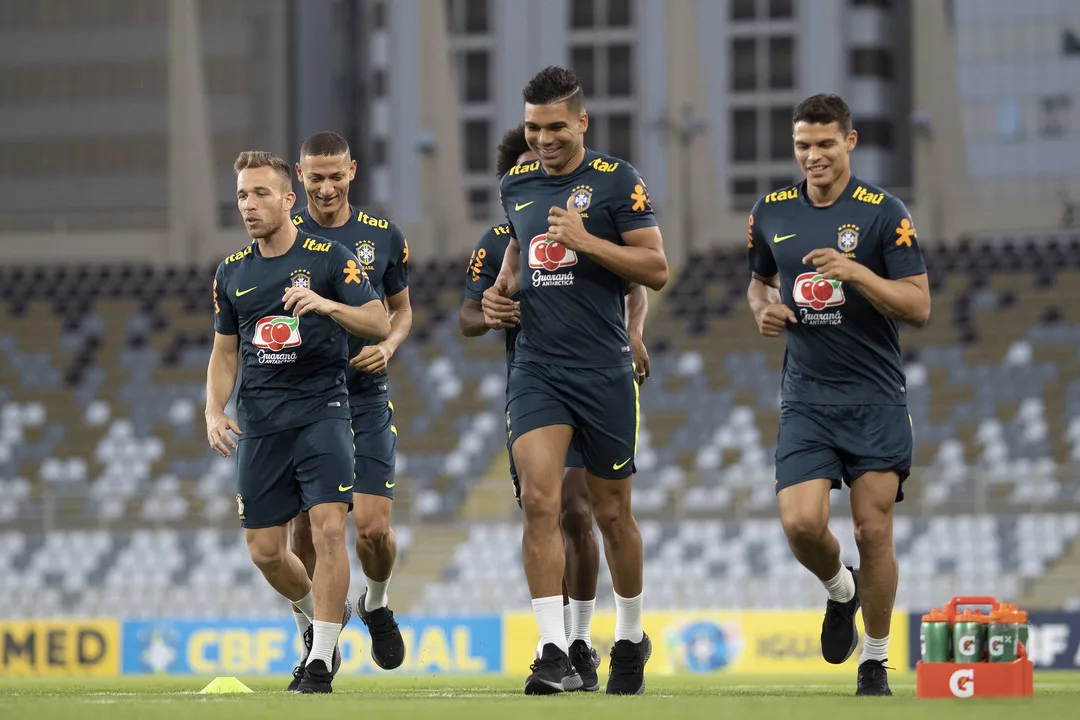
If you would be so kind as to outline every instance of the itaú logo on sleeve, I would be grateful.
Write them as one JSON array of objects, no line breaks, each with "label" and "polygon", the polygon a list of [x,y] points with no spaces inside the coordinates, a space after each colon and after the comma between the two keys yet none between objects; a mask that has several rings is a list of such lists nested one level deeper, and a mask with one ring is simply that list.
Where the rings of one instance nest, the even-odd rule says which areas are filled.
[{"label": "ita\u00fa logo on sleeve", "polygon": [[574,281],[574,275],[572,271],[550,274],[556,270],[576,265],[578,261],[576,252],[568,249],[557,242],[549,241],[546,234],[540,234],[531,239],[529,246],[529,266],[533,271],[532,277],[533,287],[564,286],[572,285]]}]

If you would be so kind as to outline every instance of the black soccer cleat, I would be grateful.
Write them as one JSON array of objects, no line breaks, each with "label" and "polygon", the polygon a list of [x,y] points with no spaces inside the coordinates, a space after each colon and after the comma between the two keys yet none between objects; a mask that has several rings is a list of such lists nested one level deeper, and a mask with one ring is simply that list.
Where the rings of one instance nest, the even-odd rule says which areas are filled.
[{"label": "black soccer cleat", "polygon": [[302,694],[332,694],[332,687],[333,673],[327,669],[324,662],[319,659],[306,664],[297,691]]},{"label": "black soccer cleat", "polygon": [[887,672],[887,667],[883,661],[873,660],[866,660],[860,664],[858,670],[857,689],[856,696],[891,696],[892,693],[888,683]]},{"label": "black soccer cleat", "polygon": [[527,695],[548,695],[581,689],[582,679],[575,670],[567,654],[555,645],[551,643],[546,643],[543,648],[542,654],[530,665],[531,675],[527,678],[523,692]]},{"label": "black soccer cleat", "polygon": [[304,675],[304,670],[313,645],[313,629],[310,625],[303,633],[302,638],[304,649],[304,653],[303,657],[298,665],[294,667],[292,680],[287,688],[287,692],[297,692],[302,679]]},{"label": "black soccer cleat", "polygon": [[645,688],[644,667],[651,656],[652,644],[648,635],[643,633],[642,641],[635,643],[626,639],[615,642],[611,650],[606,693],[612,695],[642,695]]},{"label": "black soccer cleat", "polygon": [[366,595],[366,590],[357,601],[357,611],[361,620],[368,628],[371,639],[371,654],[374,661],[379,667],[385,670],[397,669],[403,662],[405,657],[405,646],[400,630],[392,612],[385,606],[368,612],[365,607]]},{"label": "black soccer cleat", "polygon": [[[287,688],[287,692],[297,692],[304,673],[305,666],[313,645],[313,627],[309,626],[303,635],[304,655],[300,663],[293,669],[293,679]],[[336,646],[332,658],[331,673],[333,677],[340,667],[341,659],[340,647]],[[342,629],[346,626],[351,619],[352,613],[350,605],[346,601],[343,614]]]},{"label": "black soccer cleat", "polygon": [[822,657],[831,664],[841,664],[848,660],[858,645],[859,637],[855,617],[861,605],[859,594],[859,570],[849,567],[855,584],[855,593],[850,601],[843,603],[828,599],[820,637]]},{"label": "black soccer cleat", "polygon": [[599,690],[599,683],[597,673],[601,660],[598,651],[594,648],[590,648],[584,640],[578,638],[569,647],[569,658],[573,668],[581,678],[582,685],[579,689],[588,692],[594,692]]}]

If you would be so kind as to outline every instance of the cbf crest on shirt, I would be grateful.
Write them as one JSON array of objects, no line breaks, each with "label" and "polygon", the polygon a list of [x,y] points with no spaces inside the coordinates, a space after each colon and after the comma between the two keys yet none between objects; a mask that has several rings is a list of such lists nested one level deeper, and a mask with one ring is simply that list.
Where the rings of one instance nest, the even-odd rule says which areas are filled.
[{"label": "cbf crest on shirt", "polygon": [[765,195],[753,206],[748,225],[748,259],[750,270],[765,279],[779,274],[782,299],[799,320],[786,331],[787,348],[781,386],[782,399],[821,404],[906,404],[906,390],[897,322],[883,315],[855,289],[821,276],[814,267],[801,260],[814,249],[831,248],[884,278],[895,280],[927,272],[911,217],[900,199],[853,176],[836,202],[827,207],[814,207],[806,197],[806,182]]},{"label": "cbf crest on shirt", "polygon": [[632,165],[623,160],[588,150],[582,163],[570,174],[555,176],[546,174],[539,160],[513,167],[501,180],[500,197],[512,234],[520,246],[521,318],[515,361],[537,361],[569,367],[618,367],[633,362],[624,319],[624,296],[628,282],[585,255],[577,253],[547,238],[549,208],[566,208],[569,201],[580,213],[587,233],[622,246],[621,233],[657,225],[644,180]]},{"label": "cbf crest on shirt", "polygon": [[[354,251],[359,262],[380,299],[399,294],[408,287],[408,268],[409,248],[404,234],[396,224],[386,219],[375,216],[351,206],[351,219],[339,227],[325,227],[315,222],[306,206],[293,216],[293,224],[304,231],[320,237],[339,242]],[[385,402],[388,395],[388,378],[385,370],[375,374],[357,373],[350,365],[347,375],[351,405]],[[349,357],[355,357],[365,347],[376,343],[349,336]]]},{"label": "cbf crest on shirt", "polygon": [[347,332],[331,318],[311,313],[298,318],[285,311],[283,296],[288,287],[308,288],[326,298],[357,307],[379,298],[355,256],[342,244],[300,233],[287,253],[270,259],[259,254],[257,240],[219,263],[213,286],[215,331],[222,335],[240,335],[242,367],[237,405],[238,420],[245,437],[264,435],[334,417],[350,418],[346,384]]}]

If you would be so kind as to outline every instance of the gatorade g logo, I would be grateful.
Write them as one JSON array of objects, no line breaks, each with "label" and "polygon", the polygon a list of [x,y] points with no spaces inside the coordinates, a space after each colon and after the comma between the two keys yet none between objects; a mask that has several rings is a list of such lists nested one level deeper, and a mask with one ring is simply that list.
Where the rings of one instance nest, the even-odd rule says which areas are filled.
[{"label": "gatorade g logo", "polygon": [[255,347],[267,349],[275,352],[284,349],[301,345],[301,337],[299,331],[299,318],[284,316],[269,316],[259,319],[256,325],[252,342]]},{"label": "gatorade g logo", "polygon": [[958,698],[969,698],[973,696],[975,691],[974,669],[962,669],[956,671],[950,676],[949,683],[949,688],[952,695]]},{"label": "gatorade g logo", "polygon": [[974,635],[963,635],[959,641],[959,654],[964,657],[973,657],[975,653],[976,639]]},{"label": "gatorade g logo", "polygon": [[546,234],[536,235],[530,242],[529,249],[529,267],[533,269],[542,269],[553,271],[559,268],[576,265],[578,261],[575,252],[566,248],[557,242],[549,241]]},{"label": "gatorade g logo", "polygon": [[992,636],[989,638],[988,649],[989,655],[992,657],[999,657],[1004,654],[1005,646],[1005,638],[1001,636]]},{"label": "gatorade g logo", "polygon": [[793,293],[796,305],[804,307],[808,306],[816,310],[845,304],[845,297],[840,282],[825,279],[817,272],[807,272],[799,275],[794,282]]}]

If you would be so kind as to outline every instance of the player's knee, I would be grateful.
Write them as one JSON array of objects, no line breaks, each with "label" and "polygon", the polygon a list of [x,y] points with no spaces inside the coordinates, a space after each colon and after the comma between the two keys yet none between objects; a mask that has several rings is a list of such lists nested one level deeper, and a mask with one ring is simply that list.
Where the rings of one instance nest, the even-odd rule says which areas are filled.
[{"label": "player's knee", "polygon": [[345,546],[345,524],[343,518],[327,517],[312,523],[312,539],[316,552],[324,551],[328,548]]},{"label": "player's knee", "polygon": [[366,517],[368,518],[358,519],[357,526],[357,544],[365,543],[380,546],[384,544],[390,540],[392,531],[388,518],[376,517]]},{"label": "player's knee", "polygon": [[560,523],[565,534],[571,537],[576,537],[592,533],[593,517],[591,506],[587,498],[574,497],[569,499],[564,496],[560,513]]},{"label": "player's knee", "polygon": [[593,526],[593,519],[592,506],[587,487],[585,472],[579,468],[570,468],[565,471],[561,500],[560,523],[565,534],[570,537],[582,536],[587,533],[591,535]]},{"label": "player's knee", "polygon": [[790,544],[803,546],[814,545],[819,542],[825,537],[828,530],[828,517],[812,511],[796,511],[782,515],[781,521],[786,536]]},{"label": "player's knee", "polygon": [[249,554],[255,566],[265,573],[272,573],[283,565],[286,560],[286,549],[282,544],[259,538],[260,539],[249,540],[248,545]]},{"label": "player's knee", "polygon": [[307,513],[300,513],[290,524],[290,544],[296,554],[301,555],[307,550],[312,549],[312,543],[311,526]]},{"label": "player's knee", "polygon": [[631,506],[629,492],[606,492],[594,498],[593,511],[597,525],[605,536],[610,537],[628,533],[636,533],[637,529]]},{"label": "player's knee", "polygon": [[891,513],[876,513],[860,518],[855,518],[854,525],[854,535],[856,543],[860,550],[890,547],[892,543],[892,518]]},{"label": "player's knee", "polygon": [[550,492],[535,483],[531,483],[526,480],[522,483],[521,494],[521,505],[526,521],[530,524],[545,524],[558,525],[561,508],[560,496],[556,493]]}]

